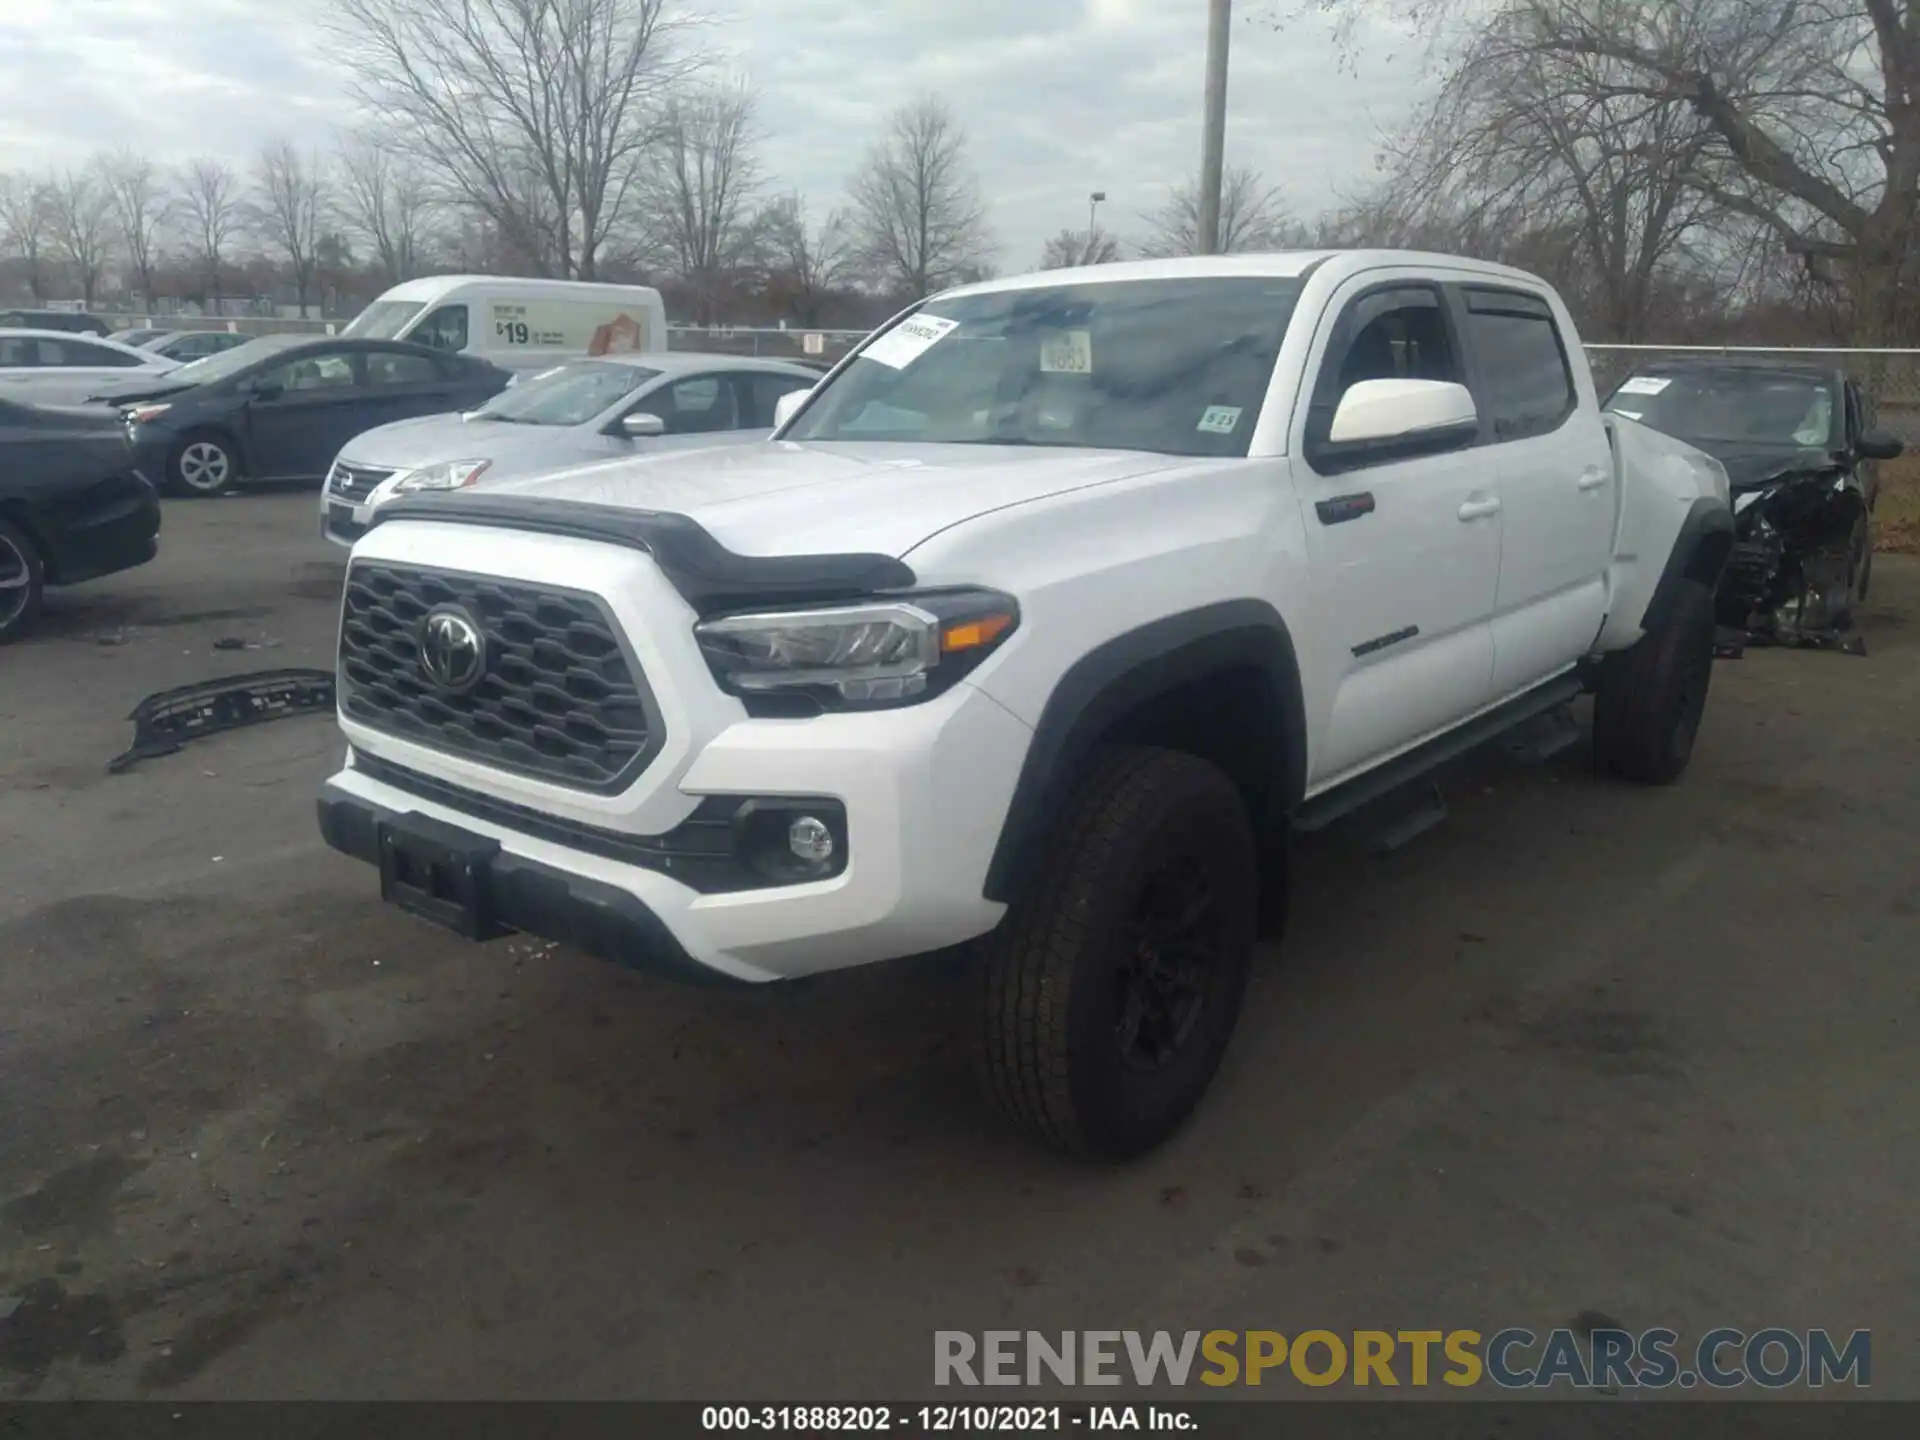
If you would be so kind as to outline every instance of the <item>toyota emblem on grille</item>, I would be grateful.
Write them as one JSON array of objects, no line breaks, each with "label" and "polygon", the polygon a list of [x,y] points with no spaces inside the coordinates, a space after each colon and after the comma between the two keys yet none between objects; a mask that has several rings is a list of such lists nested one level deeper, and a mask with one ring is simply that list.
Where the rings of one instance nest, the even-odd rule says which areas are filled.
[{"label": "toyota emblem on grille", "polygon": [[484,635],[466,611],[456,606],[441,606],[428,613],[422,624],[419,643],[421,665],[427,676],[442,690],[456,694],[465,693],[478,684],[486,673],[486,649]]}]

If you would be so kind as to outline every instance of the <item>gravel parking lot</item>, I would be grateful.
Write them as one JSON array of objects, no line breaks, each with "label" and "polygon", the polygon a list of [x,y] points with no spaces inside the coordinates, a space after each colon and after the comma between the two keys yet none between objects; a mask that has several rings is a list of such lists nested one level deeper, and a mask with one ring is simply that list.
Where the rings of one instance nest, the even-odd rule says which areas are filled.
[{"label": "gravel parking lot", "polygon": [[967,1066],[965,976],[926,964],[877,967],[774,993],[680,990],[521,938],[475,949],[380,905],[374,876],[319,844],[312,795],[342,749],[329,719],[293,719],[214,739],[110,777],[135,701],[161,687],[268,666],[329,664],[341,562],[316,536],[310,494],[170,505],[157,564],[50,598],[43,629],[0,660],[0,1298],[0,1390],[62,1396],[901,1398],[930,1392],[934,1328],[1550,1328],[1593,1313],[1695,1335],[1712,1326],[1873,1329],[1875,1394],[1920,1398],[1920,1257],[1913,1224],[1919,1185],[1920,560],[1882,556],[1865,622],[1869,656],[1761,651],[1720,664],[1695,767],[1678,788],[1644,792],[1598,781],[1577,749],[1542,767],[1488,766],[1451,791],[1449,824],[1385,859],[1332,838],[1302,847],[1291,936],[1263,962],[1224,1074],[1196,1122],[1162,1153],[1117,1172],[1069,1167],[1004,1133],[976,1095]]}]

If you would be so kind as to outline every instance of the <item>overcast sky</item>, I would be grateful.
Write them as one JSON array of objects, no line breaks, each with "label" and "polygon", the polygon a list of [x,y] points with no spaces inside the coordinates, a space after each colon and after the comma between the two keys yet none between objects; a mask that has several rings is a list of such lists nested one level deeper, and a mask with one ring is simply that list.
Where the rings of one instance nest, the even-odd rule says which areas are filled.
[{"label": "overcast sky", "polygon": [[[1030,267],[1048,234],[1085,223],[1089,191],[1107,192],[1101,223],[1125,235],[1198,165],[1206,0],[704,0],[709,34],[758,94],[769,183],[805,192],[816,216],[837,202],[888,109],[929,90],[944,96],[963,124],[1006,271]],[[127,143],[167,162],[216,153],[244,165],[264,141],[281,135],[321,144],[351,115],[346,75],[308,19],[325,0],[0,0],[0,168],[40,169],[79,162],[96,149]],[[1241,0],[1234,29],[1227,156],[1282,186],[1295,212],[1310,215],[1369,178],[1380,131],[1401,119],[1418,84],[1419,63],[1404,38],[1366,37],[1344,69],[1328,28],[1308,21],[1278,32],[1255,18],[1270,0]]]}]

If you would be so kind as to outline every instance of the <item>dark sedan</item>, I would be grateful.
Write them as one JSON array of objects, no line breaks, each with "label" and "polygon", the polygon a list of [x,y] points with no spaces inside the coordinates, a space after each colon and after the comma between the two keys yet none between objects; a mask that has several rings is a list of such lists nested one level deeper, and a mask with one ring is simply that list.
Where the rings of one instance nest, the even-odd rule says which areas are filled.
[{"label": "dark sedan", "polygon": [[111,328],[96,316],[79,311],[31,310],[9,310],[0,313],[0,328],[53,330],[107,337]]},{"label": "dark sedan", "polygon": [[1834,643],[1850,625],[1855,603],[1868,594],[1879,462],[1900,456],[1904,442],[1877,427],[1870,398],[1844,371],[1820,363],[1723,357],[1649,362],[1619,382],[1604,408],[1677,437],[1715,457],[1727,470],[1735,515],[1735,546],[1717,589],[1719,624],[1750,637],[1797,643]]},{"label": "dark sedan", "polygon": [[510,373],[484,361],[399,342],[275,334],[181,367],[136,392],[115,395],[140,472],[171,494],[214,496],[245,482],[320,481],[343,444],[369,428],[417,416],[476,408],[507,385]]},{"label": "dark sedan", "polygon": [[0,644],[15,638],[30,625],[39,608],[44,587],[77,583],[143,564],[156,555],[161,506],[154,488],[135,472],[119,420],[112,412],[39,408],[0,400]]}]

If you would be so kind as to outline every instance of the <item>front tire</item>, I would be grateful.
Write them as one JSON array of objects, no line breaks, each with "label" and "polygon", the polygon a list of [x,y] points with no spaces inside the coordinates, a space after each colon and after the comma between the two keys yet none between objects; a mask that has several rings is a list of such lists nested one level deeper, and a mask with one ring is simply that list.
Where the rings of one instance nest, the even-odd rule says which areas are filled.
[{"label": "front tire", "polygon": [[1854,584],[1852,588],[1852,601],[1857,604],[1868,599],[1873,557],[1873,533],[1870,512],[1863,512],[1856,524],[1852,568]]},{"label": "front tire", "polygon": [[21,529],[0,519],[0,645],[16,639],[30,628],[39,612],[44,592],[44,563],[37,546]]},{"label": "front tire", "polygon": [[238,459],[231,441],[217,432],[201,431],[188,435],[174,449],[167,466],[168,489],[174,494],[187,497],[207,498],[227,493],[240,478]]},{"label": "front tire", "polygon": [[1601,768],[1623,779],[1646,784],[1667,784],[1677,779],[1689,763],[1711,680],[1715,641],[1714,597],[1711,587],[1698,581],[1684,581],[1662,623],[1627,650],[1607,655],[1601,667],[1594,713],[1594,755]]},{"label": "front tire", "polygon": [[1009,1119],[1055,1148],[1085,1158],[1123,1160],[1158,1146],[1184,1122],[1213,1080],[1237,1020],[1248,977],[1258,918],[1259,871],[1254,833],[1236,787],[1217,767],[1185,753],[1130,745],[1099,751],[1063,816],[1040,872],[984,946],[982,1059],[987,1087]]}]

